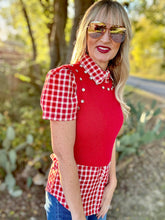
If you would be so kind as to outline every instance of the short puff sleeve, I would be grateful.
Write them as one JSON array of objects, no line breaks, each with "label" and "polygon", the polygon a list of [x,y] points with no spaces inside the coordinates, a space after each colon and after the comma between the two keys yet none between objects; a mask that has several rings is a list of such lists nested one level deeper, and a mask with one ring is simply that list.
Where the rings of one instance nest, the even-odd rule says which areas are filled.
[{"label": "short puff sleeve", "polygon": [[60,121],[68,121],[76,119],[77,108],[78,104],[77,95],[77,88],[75,80],[75,77],[72,71],[65,67],[54,69],[48,72],[42,91],[40,102],[43,113],[43,119],[53,120]]}]

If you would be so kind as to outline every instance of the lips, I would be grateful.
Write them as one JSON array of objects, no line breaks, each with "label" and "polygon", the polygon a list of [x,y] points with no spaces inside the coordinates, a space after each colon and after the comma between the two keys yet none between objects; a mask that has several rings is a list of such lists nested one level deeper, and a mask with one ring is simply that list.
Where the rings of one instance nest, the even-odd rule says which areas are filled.
[{"label": "lips", "polygon": [[111,48],[103,46],[97,46],[97,50],[101,53],[108,53],[111,49]]}]

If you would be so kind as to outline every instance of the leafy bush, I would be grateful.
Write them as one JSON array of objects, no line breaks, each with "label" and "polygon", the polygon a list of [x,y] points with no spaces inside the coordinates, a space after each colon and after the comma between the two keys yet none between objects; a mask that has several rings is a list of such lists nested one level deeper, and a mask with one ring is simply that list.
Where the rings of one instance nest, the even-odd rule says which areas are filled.
[{"label": "leafy bush", "polygon": [[140,152],[140,147],[153,141],[165,137],[165,128],[162,128],[162,122],[159,118],[157,120],[155,116],[159,115],[161,112],[160,108],[156,108],[156,101],[153,101],[150,108],[146,109],[144,105],[141,103],[139,101],[135,107],[132,103],[128,103],[131,108],[131,113],[129,119],[125,122],[124,126],[125,126],[124,132],[117,140],[117,146],[116,148],[119,153],[119,159],[121,159],[126,156],[134,153],[139,154]]},{"label": "leafy bush", "polygon": [[4,115],[0,114],[0,175],[2,184],[0,186],[1,191],[6,188],[12,196],[18,196],[22,193],[20,189],[16,186],[16,182],[15,177],[17,176],[18,172],[22,172],[28,164],[32,161],[38,161],[33,164],[34,169],[38,171],[39,170],[46,170],[49,165],[49,159],[42,161],[42,164],[39,160],[35,160],[35,158],[40,158],[40,155],[44,155],[43,152],[51,152],[50,137],[49,121],[42,120],[41,113],[41,108],[35,108],[26,106],[19,109],[19,121],[12,121],[12,120],[7,112],[8,111],[4,112]]},{"label": "leafy bush", "polygon": [[17,187],[19,186],[16,186],[16,182],[14,177],[13,174],[17,167],[17,153],[21,150],[30,145],[33,143],[33,136],[30,134],[28,134],[25,142],[21,144],[20,144],[13,149],[12,147],[12,143],[15,138],[15,131],[12,126],[7,127],[6,136],[2,143],[2,149],[0,149],[0,167],[4,169],[6,174],[5,177],[4,181],[0,186],[0,190],[4,190],[6,187],[8,191],[12,196],[19,196],[22,194],[22,190]]}]

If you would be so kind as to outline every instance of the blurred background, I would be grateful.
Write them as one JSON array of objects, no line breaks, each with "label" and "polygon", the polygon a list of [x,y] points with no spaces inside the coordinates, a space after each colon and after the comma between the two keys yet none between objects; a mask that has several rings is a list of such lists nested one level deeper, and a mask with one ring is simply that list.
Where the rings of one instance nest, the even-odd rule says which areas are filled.
[{"label": "blurred background", "polygon": [[[0,219],[5,220],[11,219],[16,220],[42,220],[46,219],[44,211],[44,189],[51,161],[49,157],[51,150],[49,121],[42,120],[42,115],[40,105],[40,95],[46,74],[49,70],[65,63],[69,63],[76,35],[76,29],[86,9],[95,1],[90,0],[0,0],[0,202]],[[125,91],[125,99],[132,109],[129,118],[125,123],[117,139],[117,167],[118,185],[108,215],[108,220],[165,220],[165,214],[165,107],[165,0],[120,0],[129,15],[132,25],[133,36],[130,49],[130,76]]]}]

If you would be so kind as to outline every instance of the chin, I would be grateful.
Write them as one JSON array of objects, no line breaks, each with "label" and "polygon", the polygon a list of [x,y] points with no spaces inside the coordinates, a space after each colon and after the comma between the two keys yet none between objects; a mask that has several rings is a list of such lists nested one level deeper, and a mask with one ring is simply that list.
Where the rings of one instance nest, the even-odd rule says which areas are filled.
[{"label": "chin", "polygon": [[96,62],[97,64],[97,62],[102,64],[103,65],[107,66],[106,65],[108,64],[109,60],[101,59],[97,59]]}]

